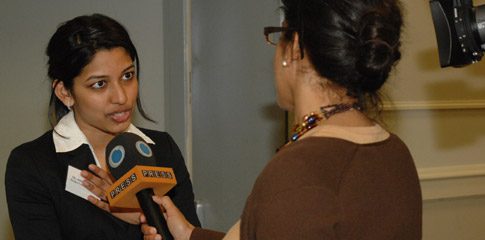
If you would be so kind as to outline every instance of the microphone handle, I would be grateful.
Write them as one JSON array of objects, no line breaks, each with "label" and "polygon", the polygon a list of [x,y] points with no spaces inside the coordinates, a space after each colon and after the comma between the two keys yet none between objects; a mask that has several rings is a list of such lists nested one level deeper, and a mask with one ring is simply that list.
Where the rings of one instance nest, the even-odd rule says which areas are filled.
[{"label": "microphone handle", "polygon": [[159,205],[153,201],[152,197],[154,194],[152,187],[147,189],[144,189],[136,193],[137,198],[149,225],[155,227],[157,231],[162,237],[163,240],[173,240],[174,238],[170,233],[165,219],[162,213]]}]

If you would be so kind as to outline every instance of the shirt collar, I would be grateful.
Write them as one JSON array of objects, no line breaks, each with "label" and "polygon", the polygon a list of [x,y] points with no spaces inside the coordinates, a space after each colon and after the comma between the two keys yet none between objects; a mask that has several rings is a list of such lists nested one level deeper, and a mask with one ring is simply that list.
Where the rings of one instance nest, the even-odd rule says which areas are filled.
[{"label": "shirt collar", "polygon": [[315,136],[330,137],[343,139],[352,142],[359,144],[369,144],[384,141],[390,137],[390,133],[376,123],[372,126],[358,127],[352,127],[332,125],[328,124],[321,125],[315,128],[316,131],[311,135],[306,137]]},{"label": "shirt collar", "polygon": [[[83,144],[90,145],[87,139],[83,133],[80,129],[75,120],[73,111],[71,111],[63,117],[54,128],[53,134],[53,138],[55,147],[57,153],[63,152],[67,152],[75,150]],[[130,124],[126,131],[127,132],[133,133],[139,136],[146,142],[150,144],[155,144],[152,139],[147,136],[139,129],[132,124]]]}]

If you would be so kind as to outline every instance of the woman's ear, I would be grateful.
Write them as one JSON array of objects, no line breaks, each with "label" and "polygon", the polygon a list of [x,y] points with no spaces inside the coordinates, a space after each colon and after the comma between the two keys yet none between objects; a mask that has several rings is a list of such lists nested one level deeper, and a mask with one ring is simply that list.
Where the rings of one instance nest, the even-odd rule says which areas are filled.
[{"label": "woman's ear", "polygon": [[74,103],[74,98],[73,98],[71,93],[64,85],[63,81],[55,80],[54,79],[52,86],[54,88],[54,92],[57,97],[67,108],[71,109],[71,108]]},{"label": "woman's ear", "polygon": [[301,55],[301,51],[299,41],[299,34],[296,32],[294,32],[292,41],[290,45],[291,45],[291,59],[294,60],[300,60],[302,56]]}]

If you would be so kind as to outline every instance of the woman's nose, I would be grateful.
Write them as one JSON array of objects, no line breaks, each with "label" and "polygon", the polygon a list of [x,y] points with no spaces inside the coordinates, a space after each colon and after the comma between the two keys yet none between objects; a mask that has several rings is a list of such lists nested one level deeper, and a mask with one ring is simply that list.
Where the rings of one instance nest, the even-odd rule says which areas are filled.
[{"label": "woman's nose", "polygon": [[111,99],[113,103],[118,104],[122,104],[126,103],[127,99],[126,90],[122,85],[118,84],[114,84],[113,87],[111,94]]}]

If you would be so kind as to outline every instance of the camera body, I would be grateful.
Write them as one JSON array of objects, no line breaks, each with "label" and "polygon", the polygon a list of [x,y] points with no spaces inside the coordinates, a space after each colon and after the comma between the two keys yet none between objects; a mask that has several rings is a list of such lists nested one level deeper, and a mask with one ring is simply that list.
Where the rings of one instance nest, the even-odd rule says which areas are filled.
[{"label": "camera body", "polygon": [[442,68],[451,66],[454,67],[462,67],[480,61],[485,50],[485,5],[473,6],[472,0],[431,0],[429,1],[438,47],[440,64]]}]

